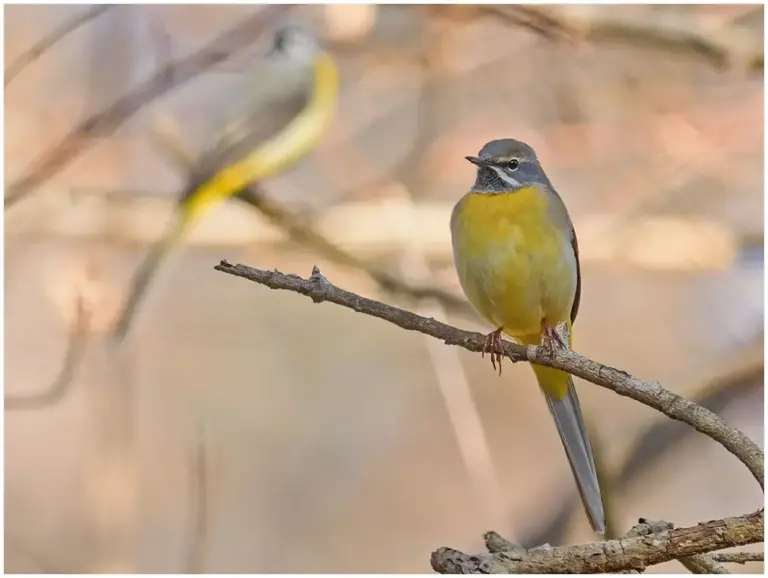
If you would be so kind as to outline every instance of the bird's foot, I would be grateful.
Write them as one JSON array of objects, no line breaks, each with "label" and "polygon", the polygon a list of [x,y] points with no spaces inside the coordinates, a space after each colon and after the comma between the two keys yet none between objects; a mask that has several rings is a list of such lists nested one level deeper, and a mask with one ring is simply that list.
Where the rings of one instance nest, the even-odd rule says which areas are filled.
[{"label": "bird's foot", "polygon": [[501,327],[486,336],[481,355],[484,359],[485,354],[489,353],[493,368],[495,371],[497,362],[499,375],[501,375],[502,369],[502,360],[504,356],[503,344],[503,340],[501,336],[503,329]]},{"label": "bird's foot", "polygon": [[[567,326],[564,324],[558,324],[558,326],[554,326],[546,322],[542,322],[542,344],[551,354],[557,349],[567,349]],[[562,338],[565,333],[566,339]]]}]

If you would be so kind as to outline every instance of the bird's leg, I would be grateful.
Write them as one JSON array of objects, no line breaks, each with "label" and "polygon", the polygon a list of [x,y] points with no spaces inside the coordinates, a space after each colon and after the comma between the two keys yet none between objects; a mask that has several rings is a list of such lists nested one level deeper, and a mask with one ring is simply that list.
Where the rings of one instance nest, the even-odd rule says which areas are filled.
[{"label": "bird's leg", "polygon": [[556,326],[552,325],[545,320],[542,320],[542,345],[551,352],[554,352],[556,348],[564,349],[568,348]]},{"label": "bird's leg", "polygon": [[503,346],[503,340],[501,336],[503,329],[504,328],[500,327],[487,335],[485,340],[481,355],[484,359],[485,353],[489,353],[493,368],[496,369],[496,363],[498,363],[498,367],[499,375],[501,375],[502,369],[502,360],[504,355]]}]

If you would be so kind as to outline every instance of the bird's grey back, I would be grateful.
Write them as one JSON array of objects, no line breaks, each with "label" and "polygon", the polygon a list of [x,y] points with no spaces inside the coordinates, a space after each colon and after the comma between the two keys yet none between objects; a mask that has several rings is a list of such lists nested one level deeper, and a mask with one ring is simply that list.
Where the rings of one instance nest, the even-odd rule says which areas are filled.
[{"label": "bird's grey back", "polygon": [[252,73],[251,87],[233,99],[240,102],[233,107],[238,112],[221,119],[219,130],[225,131],[227,123],[234,120],[236,129],[229,131],[222,140],[218,134],[210,135],[211,147],[199,155],[185,196],[192,194],[196,188],[224,167],[245,157],[261,144],[279,133],[306,106],[313,83],[313,62],[319,48],[308,33],[303,41],[296,27],[287,26],[277,32],[272,50],[259,63]]}]

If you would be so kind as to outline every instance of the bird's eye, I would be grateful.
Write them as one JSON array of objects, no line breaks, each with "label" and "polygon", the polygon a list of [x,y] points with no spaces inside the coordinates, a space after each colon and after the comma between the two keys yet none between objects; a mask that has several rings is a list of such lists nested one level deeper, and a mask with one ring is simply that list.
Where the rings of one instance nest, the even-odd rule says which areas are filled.
[{"label": "bird's eye", "polygon": [[510,160],[509,160],[507,164],[507,168],[512,171],[514,171],[518,169],[519,165],[519,160],[514,158]]}]

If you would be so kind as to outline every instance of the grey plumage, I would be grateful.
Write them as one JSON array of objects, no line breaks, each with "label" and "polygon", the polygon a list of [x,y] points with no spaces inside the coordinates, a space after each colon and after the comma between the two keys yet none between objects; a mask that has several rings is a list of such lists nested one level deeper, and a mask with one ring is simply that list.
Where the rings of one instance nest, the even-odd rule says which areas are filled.
[{"label": "grey plumage", "polygon": [[585,428],[578,397],[572,379],[569,375],[568,384],[568,393],[562,400],[556,400],[545,394],[549,409],[556,423],[560,437],[566,452],[567,457],[589,519],[594,530],[603,535],[605,531],[605,517],[594,459]]}]

